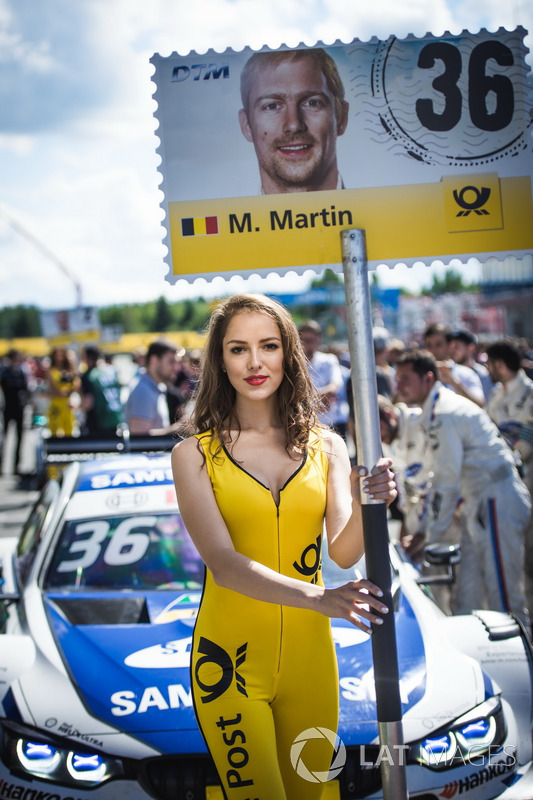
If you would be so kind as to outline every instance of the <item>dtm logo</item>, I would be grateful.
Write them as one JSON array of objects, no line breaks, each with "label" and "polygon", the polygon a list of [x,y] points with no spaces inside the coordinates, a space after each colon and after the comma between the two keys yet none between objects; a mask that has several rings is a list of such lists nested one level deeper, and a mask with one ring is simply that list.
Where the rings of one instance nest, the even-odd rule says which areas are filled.
[{"label": "dtm logo", "polygon": [[[202,703],[208,703],[220,697],[230,686],[235,673],[236,686],[237,690],[247,697],[244,677],[237,672],[237,668],[243,664],[246,658],[247,643],[240,646],[236,652],[235,669],[229,654],[221,647],[214,642],[202,636],[199,643],[198,653],[203,655],[196,661],[194,672],[196,683],[205,694],[201,699]],[[205,681],[211,679],[216,676],[216,680],[213,684]],[[199,676],[202,671],[204,677]]]},{"label": "dtm logo", "polygon": [[486,187],[480,189],[472,185],[468,185],[463,187],[460,191],[454,190],[453,195],[456,203],[461,209],[456,216],[462,216],[467,217],[473,211],[478,215],[488,215],[489,213],[486,209],[482,208],[488,201],[491,194],[491,189]]},{"label": "dtm logo", "polygon": [[194,81],[224,78],[229,78],[229,66],[227,63],[219,64],[218,65],[213,63],[209,64],[195,64],[190,66],[184,65],[174,66],[171,81],[174,82],[182,82],[186,80],[191,76]]}]

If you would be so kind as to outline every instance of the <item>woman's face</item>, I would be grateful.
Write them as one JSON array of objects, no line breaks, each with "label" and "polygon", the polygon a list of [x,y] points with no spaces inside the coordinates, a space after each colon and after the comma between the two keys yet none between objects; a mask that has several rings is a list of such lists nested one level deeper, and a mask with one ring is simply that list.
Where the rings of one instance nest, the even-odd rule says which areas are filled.
[{"label": "woman's face", "polygon": [[267,313],[243,311],[236,314],[229,323],[223,340],[222,351],[223,364],[230,382],[239,396],[256,401],[269,398],[277,391],[284,377],[284,355],[280,330],[276,322]]},{"label": "woman's face", "polygon": [[59,368],[63,368],[66,364],[66,350],[63,348],[57,348],[55,355],[55,365],[59,367]]}]

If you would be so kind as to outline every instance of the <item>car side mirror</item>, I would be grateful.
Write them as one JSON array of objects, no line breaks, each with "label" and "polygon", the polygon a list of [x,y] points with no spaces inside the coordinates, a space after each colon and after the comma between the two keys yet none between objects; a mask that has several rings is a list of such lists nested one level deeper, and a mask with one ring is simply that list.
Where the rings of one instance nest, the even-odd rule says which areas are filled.
[{"label": "car side mirror", "polygon": [[429,584],[452,584],[455,580],[455,566],[460,563],[461,557],[461,550],[459,544],[436,544],[426,545],[424,552],[426,565],[440,567],[446,570],[445,574],[423,575],[417,576],[417,583],[424,585]]}]

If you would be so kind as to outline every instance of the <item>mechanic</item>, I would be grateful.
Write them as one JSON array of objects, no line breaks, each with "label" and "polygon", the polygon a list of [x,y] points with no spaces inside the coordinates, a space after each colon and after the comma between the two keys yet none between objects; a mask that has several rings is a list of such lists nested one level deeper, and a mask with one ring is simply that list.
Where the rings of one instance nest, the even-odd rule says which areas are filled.
[{"label": "mechanic", "polygon": [[393,403],[388,397],[378,394],[379,419],[383,454],[391,459],[393,471],[396,477],[398,494],[398,505],[402,513],[402,527],[404,535],[416,533],[419,528],[419,520],[424,512],[424,503],[429,484],[429,477],[424,473],[419,454],[423,448],[423,435],[418,422],[421,412],[421,408],[411,408],[403,403]]},{"label": "mechanic", "polygon": [[[396,478],[398,494],[397,504],[401,515],[400,542],[407,542],[423,527],[432,475],[421,458],[424,448],[424,434],[419,422],[422,409],[418,407],[410,407],[400,402],[394,403],[389,398],[378,395],[380,427],[383,455],[391,458],[393,471]],[[451,601],[451,585],[434,583],[431,588],[433,598],[442,611],[448,615],[452,614]],[[440,537],[441,543],[454,544],[461,542],[462,532],[461,522],[455,514],[453,521],[447,530],[445,538]],[[442,574],[442,569],[423,563],[419,569],[424,576]]]},{"label": "mechanic", "polygon": [[448,389],[439,381],[436,362],[430,351],[410,350],[401,355],[396,366],[397,395],[404,403],[421,407],[420,425],[424,434],[424,449],[421,456],[425,472],[432,475],[427,504],[428,511],[417,532],[405,540],[404,545],[414,561],[421,560],[425,543],[437,543],[445,537],[460,503],[462,526],[461,552],[462,558],[458,579],[453,591],[451,603],[453,613],[466,614],[477,608],[509,611],[526,623],[524,592],[524,535],[531,509],[531,499],[517,472],[511,452],[485,411],[473,403]]},{"label": "mechanic", "polygon": [[[359,481],[364,474],[362,491],[389,504],[397,494],[388,460],[380,460],[369,476],[365,468],[351,468],[345,443],[338,434],[317,423],[318,399],[309,375],[306,359],[295,324],[283,305],[260,295],[236,295],[222,302],[211,316],[197,400],[190,421],[195,434],[176,444],[172,456],[175,485],[183,520],[206,565],[205,586],[194,632],[191,656],[191,684],[198,723],[214,759],[228,800],[319,800],[323,787],[301,778],[291,764],[291,746],[297,736],[314,726],[336,731],[338,712],[338,673],[328,617],[341,617],[368,634],[387,611],[380,589],[366,579],[355,580],[335,589],[325,589],[321,577],[321,544],[325,519],[330,556],[344,568],[353,565],[363,553]],[[334,748],[324,739],[313,741],[313,769],[328,771]]]},{"label": "mechanic", "polygon": [[[513,451],[523,482],[533,497],[533,382],[521,367],[522,355],[518,345],[508,340],[493,342],[487,349],[487,368],[492,378],[497,384],[492,393],[487,406],[487,412]],[[530,516],[525,538],[525,565],[526,597],[531,618],[533,615],[533,517]]]}]

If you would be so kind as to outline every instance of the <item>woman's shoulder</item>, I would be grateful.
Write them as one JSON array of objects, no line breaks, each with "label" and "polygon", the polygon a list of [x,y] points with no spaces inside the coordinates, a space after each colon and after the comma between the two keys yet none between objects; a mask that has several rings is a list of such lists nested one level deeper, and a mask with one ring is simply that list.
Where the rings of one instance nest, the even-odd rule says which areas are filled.
[{"label": "woman's shoulder", "polygon": [[322,445],[323,449],[327,451],[331,450],[332,448],[337,449],[340,445],[344,444],[342,437],[329,427],[317,426],[311,429],[309,441],[311,445]]},{"label": "woman's shoulder", "polygon": [[331,429],[326,427],[317,427],[312,429],[309,441],[309,449],[320,453],[323,458],[325,458],[330,465],[337,460],[339,456],[343,456],[346,450],[346,444],[340,435]]},{"label": "woman's shoulder", "polygon": [[193,434],[182,439],[174,445],[173,452],[188,455],[194,452],[199,453],[203,452],[206,453],[210,450],[210,445],[215,436],[213,431],[207,431]]},{"label": "woman's shoulder", "polygon": [[181,458],[192,453],[194,451],[198,451],[198,441],[196,436],[191,436],[186,438],[181,439],[173,446],[172,453],[173,458]]}]

